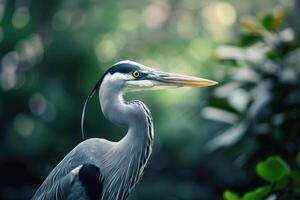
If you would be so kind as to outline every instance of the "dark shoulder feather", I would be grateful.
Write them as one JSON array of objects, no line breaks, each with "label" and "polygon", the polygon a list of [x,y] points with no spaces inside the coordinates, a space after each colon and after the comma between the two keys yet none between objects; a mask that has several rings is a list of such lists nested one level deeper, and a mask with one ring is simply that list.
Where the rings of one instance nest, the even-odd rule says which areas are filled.
[{"label": "dark shoulder feather", "polygon": [[84,164],[81,168],[79,174],[79,180],[86,191],[86,193],[91,200],[97,200],[101,199],[102,195],[103,185],[103,177],[102,177],[100,172],[100,168],[94,165],[90,164]]}]

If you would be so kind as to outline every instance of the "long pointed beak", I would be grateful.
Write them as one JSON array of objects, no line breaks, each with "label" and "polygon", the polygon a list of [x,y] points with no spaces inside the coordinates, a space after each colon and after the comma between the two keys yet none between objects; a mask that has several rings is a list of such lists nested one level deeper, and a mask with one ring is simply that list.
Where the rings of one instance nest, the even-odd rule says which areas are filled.
[{"label": "long pointed beak", "polygon": [[202,78],[191,76],[184,75],[172,73],[156,71],[153,71],[151,74],[151,78],[155,81],[159,82],[159,84],[157,85],[164,86],[168,86],[187,87],[205,87],[212,86],[218,84],[218,82]]}]

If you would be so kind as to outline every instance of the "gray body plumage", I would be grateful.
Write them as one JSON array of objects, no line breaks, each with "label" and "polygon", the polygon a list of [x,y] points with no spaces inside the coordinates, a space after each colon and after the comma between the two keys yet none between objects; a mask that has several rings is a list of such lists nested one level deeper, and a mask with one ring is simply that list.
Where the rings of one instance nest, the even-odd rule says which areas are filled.
[{"label": "gray body plumage", "polygon": [[[150,112],[142,102],[138,101],[125,102],[122,96],[122,86],[117,83],[113,82],[107,77],[105,77],[99,91],[100,104],[105,117],[117,125],[127,128],[128,130],[127,134],[118,142],[112,142],[104,139],[94,138],[83,141],[77,146],[55,167],[35,194],[33,199],[43,199],[43,193],[53,186],[53,184],[58,184],[61,179],[68,175],[70,171],[79,166],[86,163],[94,164],[99,167],[102,177],[105,177],[103,181],[102,200],[121,200],[126,198],[129,193],[134,187],[141,175],[151,153],[151,149],[153,136],[153,129],[152,120]],[[59,189],[55,192],[59,193]]]}]

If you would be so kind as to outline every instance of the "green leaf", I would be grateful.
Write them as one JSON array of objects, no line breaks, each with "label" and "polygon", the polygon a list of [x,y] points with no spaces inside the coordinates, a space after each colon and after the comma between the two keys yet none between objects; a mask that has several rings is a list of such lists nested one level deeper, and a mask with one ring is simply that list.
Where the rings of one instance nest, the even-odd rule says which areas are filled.
[{"label": "green leaf", "polygon": [[265,16],[264,16],[261,22],[262,26],[267,30],[269,31],[273,31],[273,24],[272,26],[274,18],[273,15],[269,14]]},{"label": "green leaf", "polygon": [[261,36],[257,34],[248,34],[244,33],[246,34],[242,34],[239,40],[235,41],[234,45],[241,47],[248,47],[254,44],[259,42],[263,40],[262,36]]},{"label": "green leaf", "polygon": [[263,179],[270,182],[278,181],[288,174],[289,172],[289,168],[287,164],[278,156],[272,156],[263,161],[259,162],[256,167],[256,171],[259,176]]},{"label": "green leaf", "polygon": [[261,21],[261,25],[268,31],[273,32],[278,31],[278,30],[280,27],[282,23],[284,16],[283,14],[279,14],[279,13],[275,15],[269,14],[265,15],[262,19]]},{"label": "green leaf", "polygon": [[226,200],[240,200],[240,196],[234,192],[229,190],[226,190],[223,194],[223,199]]},{"label": "green leaf", "polygon": [[299,166],[300,166],[300,152],[299,152],[296,157],[296,161]]},{"label": "green leaf", "polygon": [[265,186],[264,186],[257,189],[253,191],[247,192],[242,198],[242,200],[261,200],[265,198],[270,192],[271,190],[271,186],[269,185]]},{"label": "green leaf", "polygon": [[300,190],[300,171],[295,171],[297,170],[291,172],[291,177],[293,185],[293,189],[296,190]]},{"label": "green leaf", "polygon": [[272,189],[275,190],[282,190],[286,188],[287,188],[289,181],[289,177],[287,176],[285,176],[283,177],[279,180],[275,182]]},{"label": "green leaf", "polygon": [[295,194],[300,195],[300,172],[295,170],[296,171],[292,171],[290,174],[290,178],[291,176],[292,182],[293,190]]}]

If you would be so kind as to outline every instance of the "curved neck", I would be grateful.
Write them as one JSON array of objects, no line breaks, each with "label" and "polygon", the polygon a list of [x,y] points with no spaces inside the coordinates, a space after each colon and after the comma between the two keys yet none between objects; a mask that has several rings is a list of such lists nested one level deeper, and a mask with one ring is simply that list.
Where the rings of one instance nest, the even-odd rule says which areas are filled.
[{"label": "curved neck", "polygon": [[128,110],[128,106],[125,102],[123,98],[123,94],[119,91],[112,91],[106,88],[104,89],[101,87],[99,91],[99,96],[101,108],[104,115],[108,120],[115,124],[119,126],[128,128],[130,123],[130,118]]},{"label": "curved neck", "polygon": [[116,85],[108,79],[104,80],[100,87],[99,94],[99,98],[102,111],[105,117],[110,121],[118,126],[124,127],[128,129],[128,133],[127,133],[126,137],[133,136],[132,140],[140,140],[140,138],[144,138],[148,136],[149,132],[149,126],[152,126],[152,122],[149,119],[150,111],[141,103],[137,103],[137,101],[133,101],[133,103],[124,101],[122,90],[123,89],[122,85]]},{"label": "curved neck", "polygon": [[[126,127],[128,130],[127,134],[115,145],[116,151],[114,151],[119,159],[114,161],[118,167],[122,162],[122,168],[117,168],[119,169],[113,173],[118,173],[125,179],[122,179],[122,185],[127,188],[126,193],[136,184],[148,160],[151,153],[153,137],[153,129],[152,120],[150,112],[142,102],[138,101],[125,102],[123,98],[122,87],[118,87],[108,80],[104,80],[100,88],[99,93],[101,108],[104,115],[109,121],[119,126]],[[117,193],[116,195],[116,199],[121,199]],[[125,193],[120,195],[126,195]]]},{"label": "curved neck", "polygon": [[105,80],[105,78],[100,87],[99,94],[99,98],[102,111],[104,115],[108,120],[117,125],[128,129],[126,136],[120,141],[123,143],[131,145],[129,146],[136,145],[142,149],[146,146],[150,145],[152,141],[153,137],[153,131],[152,118],[150,112],[146,106],[142,102],[138,101],[125,102],[122,91],[123,87],[122,86],[114,85],[110,79]]}]

